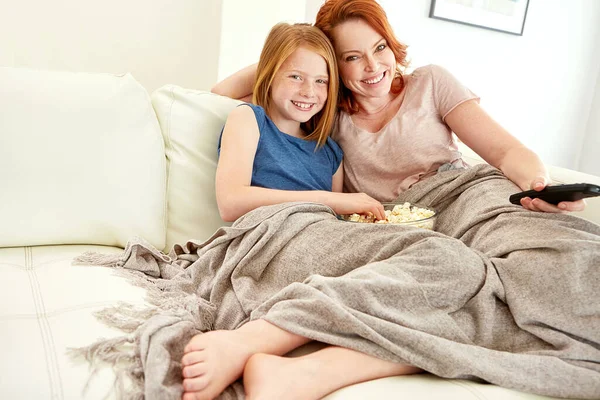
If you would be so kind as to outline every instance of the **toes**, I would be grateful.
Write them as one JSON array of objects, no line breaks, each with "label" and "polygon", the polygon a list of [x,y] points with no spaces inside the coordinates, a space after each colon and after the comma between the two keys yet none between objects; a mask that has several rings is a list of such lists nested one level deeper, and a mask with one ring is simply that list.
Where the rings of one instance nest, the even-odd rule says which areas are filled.
[{"label": "toes", "polygon": [[186,366],[194,364],[205,361],[205,355],[203,351],[193,351],[195,352],[186,353],[182,358],[181,362],[183,366]]},{"label": "toes", "polygon": [[204,375],[207,371],[207,367],[206,363],[200,362],[201,363],[197,363],[185,366],[182,370],[182,376],[185,378],[193,378],[198,377]]},{"label": "toes", "polygon": [[202,339],[203,334],[199,334],[192,337],[192,338],[185,347],[184,349],[184,353],[201,350],[204,346],[201,345],[203,341],[203,337]]},{"label": "toes", "polygon": [[208,400],[209,398],[205,396],[204,396],[200,393],[190,392],[192,393],[184,393],[182,397],[182,400]]},{"label": "toes", "polygon": [[208,385],[208,379],[205,375],[198,377],[189,379],[187,378],[183,380],[183,386],[184,392],[198,392],[204,390]]}]

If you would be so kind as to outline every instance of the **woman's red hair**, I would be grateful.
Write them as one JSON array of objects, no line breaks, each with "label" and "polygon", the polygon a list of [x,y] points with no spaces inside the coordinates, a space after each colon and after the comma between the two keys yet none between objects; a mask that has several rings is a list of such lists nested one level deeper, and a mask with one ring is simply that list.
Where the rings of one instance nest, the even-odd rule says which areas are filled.
[{"label": "woman's red hair", "polygon": [[[397,39],[390,24],[386,14],[382,7],[374,0],[326,0],[319,10],[316,19],[315,26],[322,30],[335,46],[332,34],[332,30],[338,25],[346,21],[356,19],[362,20],[368,24],[386,40],[388,46],[392,51],[395,57],[397,63],[396,72],[396,76],[401,76],[404,68],[408,66],[406,46]],[[352,92],[344,86],[340,77],[340,94],[338,98],[338,107],[345,112],[352,114],[356,113],[359,109],[352,95]],[[401,78],[398,85],[392,87],[393,92],[401,92],[404,86],[404,82]]]}]

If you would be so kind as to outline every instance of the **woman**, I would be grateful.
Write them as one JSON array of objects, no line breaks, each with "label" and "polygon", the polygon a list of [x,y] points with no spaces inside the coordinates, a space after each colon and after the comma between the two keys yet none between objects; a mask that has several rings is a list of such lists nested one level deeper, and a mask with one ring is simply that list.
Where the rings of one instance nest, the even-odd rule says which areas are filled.
[{"label": "woman", "polygon": [[[188,398],[209,398],[237,378],[242,370],[248,398],[289,398],[316,399],[349,384],[379,377],[418,372],[403,362],[407,360],[443,377],[476,376],[505,386],[548,394],[563,394],[557,374],[568,380],[592,372],[579,366],[597,361],[597,351],[581,343],[598,343],[598,304],[577,308],[592,297],[594,286],[563,285],[560,279],[572,273],[582,278],[600,261],[600,228],[587,224],[583,232],[574,232],[569,216],[542,219],[533,213],[506,206],[508,192],[518,189],[501,176],[483,176],[482,181],[494,180],[489,199],[470,198],[481,194],[468,187],[460,192],[431,189],[433,195],[424,198],[440,203],[439,230],[449,236],[450,250],[441,246],[438,252],[416,251],[403,256],[416,262],[426,258],[435,276],[421,286],[433,308],[415,314],[415,320],[399,322],[388,318],[386,310],[409,306],[413,298],[401,296],[389,302],[385,295],[400,292],[405,285],[421,278],[422,264],[400,270],[381,264],[364,266],[339,278],[317,277],[292,288],[287,288],[252,315],[253,320],[236,330],[211,332],[193,338],[185,352],[200,351],[206,353],[207,392],[191,390]],[[374,0],[327,0],[319,11],[316,24],[332,41],[338,58],[342,91],[339,119],[334,134],[345,153],[345,188],[349,191],[361,191],[379,200],[407,199],[418,189],[440,181],[442,175],[453,181],[460,180],[463,164],[452,137],[452,132],[523,190],[533,188],[539,191],[549,183],[547,171],[537,156],[522,145],[479,107],[477,97],[441,68],[429,66],[404,76],[405,47],[396,40],[384,12]],[[329,347],[303,357],[291,359],[278,357],[307,342],[302,318],[291,320],[280,317],[283,308],[323,327],[321,333],[310,338],[334,344],[346,343],[345,338],[359,337],[370,343],[369,355],[342,347]],[[431,352],[405,352],[419,343],[403,343],[400,335],[405,324],[418,332],[424,323],[422,340],[436,330],[437,317],[448,326],[470,323],[480,328],[472,332],[460,330],[436,332],[445,339],[437,352],[448,352],[448,358],[430,365]],[[460,277],[444,273],[470,262],[481,267],[466,270],[465,283],[470,274],[481,274],[507,285],[506,291],[495,289],[486,292],[487,283],[467,289],[458,280],[450,293],[427,292],[439,280]],[[536,303],[536,294],[556,288],[538,286],[550,256],[573,269],[563,275],[560,268],[554,268],[561,291],[554,306],[565,313],[535,318],[550,306]],[[251,67],[215,86],[214,92],[240,98],[249,95],[254,71]],[[483,355],[510,353],[509,361],[486,362],[471,369],[475,356],[468,361],[453,353],[451,343],[480,350]],[[539,200],[523,199],[521,205],[528,210],[552,213],[581,210],[585,202],[563,202],[555,206]],[[355,294],[373,293],[383,311],[375,316],[363,313]],[[555,373],[545,387],[528,385],[527,366],[535,369],[538,364],[544,368],[540,375]],[[320,315],[308,315],[303,293],[321,293]],[[514,217],[531,230],[519,238],[506,237]],[[570,358],[553,354],[562,348],[571,349],[581,365],[565,367]],[[557,228],[551,249],[536,239],[545,235],[545,228]],[[503,326],[488,326],[498,321],[478,312],[482,303],[487,303],[485,309],[502,316]],[[564,325],[560,317],[581,312],[581,324]],[[348,312],[334,319],[327,306],[341,303]],[[488,365],[505,371],[507,379],[489,379]],[[577,260],[579,241],[596,250]],[[586,375],[586,393],[599,394],[592,386],[599,378]],[[545,326],[552,326],[552,339],[540,340],[536,337]],[[530,341],[534,349],[529,356],[519,354]],[[467,214],[482,215],[481,221],[467,221]],[[363,289],[374,282],[379,283],[371,293]],[[332,335],[332,327],[350,329]],[[571,381],[572,388],[584,383]],[[375,333],[372,326],[385,327]],[[578,334],[584,341],[572,340]],[[190,363],[185,355],[183,365]]]}]

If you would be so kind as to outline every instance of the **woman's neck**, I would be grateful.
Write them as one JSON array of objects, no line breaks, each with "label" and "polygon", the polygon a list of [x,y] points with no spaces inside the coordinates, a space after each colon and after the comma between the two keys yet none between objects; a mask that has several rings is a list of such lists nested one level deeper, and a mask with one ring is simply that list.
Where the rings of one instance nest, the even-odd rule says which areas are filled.
[{"label": "woman's neck", "polygon": [[392,108],[397,109],[398,101],[401,101],[404,95],[404,90],[398,91],[393,91],[393,89],[400,83],[395,80],[390,90],[386,95],[379,97],[373,97],[355,96],[355,100],[359,107],[358,116],[365,119],[380,118],[380,116],[389,114],[389,109]]},{"label": "woman's neck", "polygon": [[354,125],[362,129],[372,133],[380,132],[394,117],[399,111],[404,99],[404,89],[401,93],[396,93],[390,92],[386,97],[366,99],[362,101],[356,99],[359,106],[359,111],[351,116]]},{"label": "woman's neck", "polygon": [[392,102],[395,97],[394,93],[389,92],[386,96],[380,97],[354,97],[359,107],[358,116],[366,118],[375,117],[384,113],[388,108]]}]

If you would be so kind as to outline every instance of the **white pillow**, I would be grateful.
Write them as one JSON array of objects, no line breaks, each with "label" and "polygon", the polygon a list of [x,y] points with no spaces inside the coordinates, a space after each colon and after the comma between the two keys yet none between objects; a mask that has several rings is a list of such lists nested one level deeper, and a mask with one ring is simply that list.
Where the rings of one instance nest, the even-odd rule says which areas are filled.
[{"label": "white pillow", "polygon": [[167,85],[156,90],[151,96],[164,138],[168,163],[168,180],[167,197],[168,208],[167,251],[176,243],[184,243],[191,239],[204,240],[210,237],[220,226],[227,225],[220,217],[215,197],[215,176],[217,161],[217,147],[220,134],[229,112],[242,102],[204,91],[191,90],[172,85]]},{"label": "white pillow", "polygon": [[0,224],[0,247],[63,244],[97,244],[123,247],[131,236],[140,235],[159,248],[164,248],[166,232],[166,166],[162,136],[146,90],[130,74],[120,75],[41,71],[20,68],[0,68]]}]

